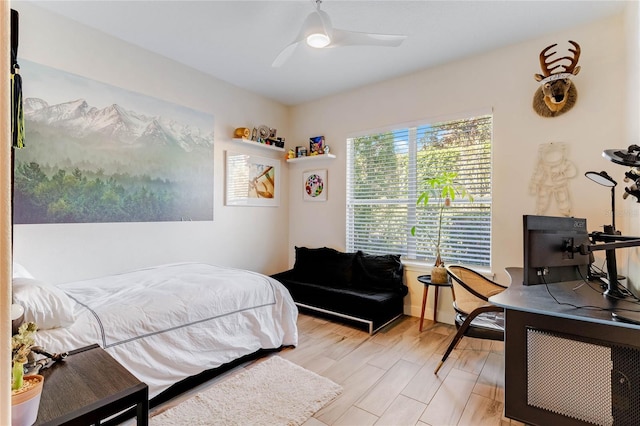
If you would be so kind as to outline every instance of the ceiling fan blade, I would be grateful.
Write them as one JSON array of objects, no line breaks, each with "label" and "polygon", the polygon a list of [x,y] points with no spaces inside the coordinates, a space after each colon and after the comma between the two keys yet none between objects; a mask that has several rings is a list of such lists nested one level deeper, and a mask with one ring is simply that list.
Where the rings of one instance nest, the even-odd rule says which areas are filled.
[{"label": "ceiling fan blade", "polygon": [[357,32],[342,30],[333,28],[332,41],[328,47],[354,46],[363,45],[394,47],[398,46],[408,37],[405,35],[399,35],[381,34]]},{"label": "ceiling fan blade", "polygon": [[299,44],[304,41],[310,32],[316,30],[318,26],[322,27],[326,32],[326,20],[330,19],[323,12],[318,10],[309,14],[303,23],[294,41],[283,49],[273,62],[271,67],[279,67],[285,63],[293,53],[298,45]]},{"label": "ceiling fan blade", "polygon": [[301,40],[296,40],[283,49],[275,59],[272,64],[272,67],[276,68],[282,66],[292,55]]}]

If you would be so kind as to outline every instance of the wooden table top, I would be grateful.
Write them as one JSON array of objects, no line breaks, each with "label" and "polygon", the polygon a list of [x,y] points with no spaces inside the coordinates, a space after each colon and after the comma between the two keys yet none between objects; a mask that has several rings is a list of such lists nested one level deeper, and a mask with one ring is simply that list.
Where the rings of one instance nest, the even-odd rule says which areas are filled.
[{"label": "wooden table top", "polygon": [[113,410],[120,406],[128,408],[137,403],[143,391],[148,396],[147,385],[139,380],[134,376],[105,351],[96,344],[71,353],[65,360],[56,363],[51,367],[40,372],[45,378],[36,425],[62,424],[90,413],[100,416],[111,411],[107,416],[118,412]]}]

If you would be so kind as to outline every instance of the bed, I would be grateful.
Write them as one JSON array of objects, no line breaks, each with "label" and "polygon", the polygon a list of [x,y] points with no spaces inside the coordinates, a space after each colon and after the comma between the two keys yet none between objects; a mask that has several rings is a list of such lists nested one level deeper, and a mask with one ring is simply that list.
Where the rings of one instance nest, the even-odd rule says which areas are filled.
[{"label": "bed", "polygon": [[39,281],[14,265],[13,302],[25,306],[25,321],[35,321],[39,326],[36,343],[50,352],[62,352],[97,343],[139,379],[148,384],[150,399],[184,379],[227,364],[259,351],[297,345],[298,337],[296,323],[298,311],[286,288],[274,279],[254,272],[199,263],[180,263],[160,266],[99,278],[53,285]]}]

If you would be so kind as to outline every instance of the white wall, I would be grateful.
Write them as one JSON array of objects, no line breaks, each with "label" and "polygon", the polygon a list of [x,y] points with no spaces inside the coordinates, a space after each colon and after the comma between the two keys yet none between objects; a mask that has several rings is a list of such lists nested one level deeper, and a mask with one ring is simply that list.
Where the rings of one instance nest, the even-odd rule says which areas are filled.
[{"label": "white wall", "polygon": [[[431,69],[337,95],[296,107],[292,111],[291,138],[301,141],[322,133],[338,158],[332,162],[313,165],[304,164],[290,169],[290,263],[293,262],[293,246],[328,246],[340,249],[345,247],[345,231],[346,139],[350,133],[406,122],[486,108],[493,108],[494,126],[493,152],[492,269],[498,281],[509,283],[504,267],[522,265],[522,214],[535,214],[535,199],[527,190],[535,167],[539,145],[550,142],[563,142],[569,147],[569,158],[577,167],[578,175],[570,181],[574,217],[587,217],[590,231],[611,223],[609,190],[585,179],[584,172],[605,170],[621,182],[625,170],[602,158],[602,151],[607,148],[626,147],[625,114],[626,103],[625,38],[622,15],[608,19]],[[582,49],[581,72],[574,80],[579,93],[578,102],[572,110],[557,118],[541,118],[531,108],[532,97],[538,85],[532,75],[539,72],[539,52],[554,42],[566,47],[568,39],[577,41]],[[328,168],[329,200],[325,203],[304,203],[300,197],[301,172],[312,167]],[[425,270],[411,266],[408,271],[409,296],[405,300],[405,312],[418,316],[422,290],[414,277]],[[440,304],[447,318],[452,319],[450,297],[447,293]],[[616,226],[625,231],[625,218],[616,218]],[[545,214],[560,215],[554,207]]]},{"label": "white wall", "polygon": [[[57,282],[96,276],[160,263],[184,261],[204,261],[268,273],[280,272],[287,266],[288,232],[288,193],[284,190],[278,207],[224,207],[224,151],[230,148],[265,157],[284,158],[284,154],[251,147],[239,147],[230,140],[235,127],[250,127],[266,124],[279,130],[279,134],[287,137],[289,110],[284,106],[208,76],[168,59],[139,48],[24,2],[15,2],[11,5],[21,13],[20,58],[35,62],[212,114],[215,121],[214,166],[214,222],[19,225],[15,227],[14,253],[17,260],[25,265],[36,277]],[[282,160],[282,189],[288,186],[286,164]]]}]

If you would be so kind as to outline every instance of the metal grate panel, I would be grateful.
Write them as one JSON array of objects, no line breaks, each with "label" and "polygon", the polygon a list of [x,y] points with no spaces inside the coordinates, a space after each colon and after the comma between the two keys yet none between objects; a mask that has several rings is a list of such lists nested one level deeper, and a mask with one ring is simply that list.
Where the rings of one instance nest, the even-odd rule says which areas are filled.
[{"label": "metal grate panel", "polygon": [[613,424],[611,391],[602,391],[611,389],[612,367],[612,348],[566,338],[544,331],[527,329],[527,401],[528,405],[597,425],[608,426]]},{"label": "metal grate panel", "polygon": [[613,364],[612,379],[612,410],[614,417],[614,425],[631,426],[636,426],[640,424],[640,350],[630,348],[613,346],[612,355]]}]

